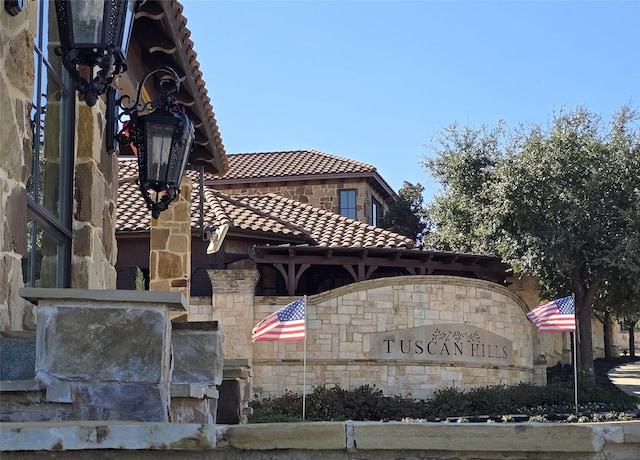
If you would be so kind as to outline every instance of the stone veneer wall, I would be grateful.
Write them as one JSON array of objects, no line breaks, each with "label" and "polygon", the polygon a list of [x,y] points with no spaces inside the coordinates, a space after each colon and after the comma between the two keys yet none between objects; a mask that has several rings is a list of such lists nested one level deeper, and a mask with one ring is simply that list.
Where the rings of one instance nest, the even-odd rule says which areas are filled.
[{"label": "stone veneer wall", "polygon": [[[22,258],[27,254],[26,229],[26,183],[31,173],[32,143],[30,115],[34,86],[34,41],[38,2],[25,2],[23,11],[13,18],[3,8],[0,12],[0,42],[3,51],[0,57],[0,138],[2,142],[0,149],[0,259],[0,330],[35,329],[35,318],[31,306],[18,295],[18,289],[23,285]],[[115,288],[116,274],[114,266],[116,261],[115,220],[117,189],[117,159],[107,154],[103,136],[105,125],[104,116],[105,104],[101,101],[91,109],[81,102],[76,106],[74,197],[71,287],[89,289],[104,289]]]},{"label": "stone veneer wall", "polygon": [[105,130],[105,114],[106,106],[100,98],[99,103],[93,108],[81,102],[77,106],[75,174],[73,228],[72,288],[85,289],[116,289],[116,275],[115,264],[117,260],[117,246],[115,237],[118,178],[117,156],[107,154],[104,136]]},{"label": "stone veneer wall", "polygon": [[251,332],[254,325],[254,293],[256,284],[259,278],[258,270],[248,269],[229,269],[225,270],[207,270],[212,286],[212,297],[210,317],[205,319],[206,312],[202,311],[200,319],[219,322],[223,338],[223,350],[225,359],[249,359],[249,365],[252,351]]},{"label": "stone veneer wall", "polygon": [[26,231],[26,182],[30,174],[31,163],[32,135],[30,121],[31,102],[33,94],[34,78],[33,40],[35,27],[35,2],[25,2],[25,10],[16,16],[11,16],[2,8],[0,12],[0,93],[0,265],[0,330],[23,330],[24,300],[17,294],[22,284],[22,272],[21,259],[27,253]]},{"label": "stone veneer wall", "polygon": [[[400,394],[423,398],[430,397],[436,389],[453,386],[466,389],[481,386],[534,381],[535,371],[533,364],[533,329],[525,314],[527,307],[523,300],[506,288],[489,282],[450,276],[407,276],[364,281],[310,297],[307,306],[307,390],[316,385],[335,384],[351,389],[367,384],[374,384],[386,394]],[[371,333],[407,329],[434,324],[473,326],[513,341],[513,364],[508,366],[467,363],[429,362],[422,360],[371,360]],[[303,380],[303,341],[293,342],[260,342],[253,344],[254,393],[264,396],[282,394],[286,389],[301,392]],[[255,298],[254,315],[256,322],[288,302],[291,298]]]},{"label": "stone veneer wall", "polygon": [[192,181],[185,175],[182,181],[179,195],[169,206],[165,211],[161,212],[158,219],[151,218],[150,267],[150,290],[182,292],[188,304],[190,296],[191,258],[191,208],[189,199],[191,195]]},{"label": "stone veneer wall", "polygon": [[214,183],[214,188],[228,194],[261,194],[272,193],[320,208],[340,215],[339,196],[339,190],[356,189],[356,216],[359,221],[371,224],[371,213],[372,199],[374,198],[382,205],[385,213],[388,207],[384,199],[363,180],[353,180],[351,181],[329,182],[319,182],[307,181],[296,184],[286,183],[266,183],[256,184],[250,183],[239,186]]}]

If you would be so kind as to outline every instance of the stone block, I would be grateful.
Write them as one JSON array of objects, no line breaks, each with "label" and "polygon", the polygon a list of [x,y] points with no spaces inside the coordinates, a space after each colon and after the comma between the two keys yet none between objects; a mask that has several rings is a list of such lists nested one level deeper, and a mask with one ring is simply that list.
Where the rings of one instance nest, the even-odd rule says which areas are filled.
[{"label": "stone block", "polygon": [[183,383],[188,384],[200,383],[210,385],[216,385],[222,382],[223,372],[223,361],[222,338],[217,322],[190,322],[186,323],[172,323],[172,343],[174,359],[174,366],[172,378],[172,383],[177,384]]},{"label": "stone block", "polygon": [[101,384],[72,384],[71,389],[73,401],[73,418],[77,420],[115,420],[149,422],[169,422],[168,418],[170,398],[169,384],[152,385],[146,384],[109,382]]},{"label": "stone block", "polygon": [[212,399],[206,398],[200,399],[194,398],[172,397],[171,402],[170,418],[172,423],[192,423],[213,424],[217,423],[215,418],[217,406],[217,399]]},{"label": "stone block", "polygon": [[157,254],[158,259],[157,262],[157,276],[161,279],[181,278],[184,274],[183,269],[182,259],[179,255],[166,251],[158,251]]},{"label": "stone block", "polygon": [[102,381],[160,383],[169,379],[169,353],[168,346],[170,338],[168,315],[160,310],[153,309],[77,306],[53,306],[38,309],[37,320],[39,341],[36,365],[37,377],[46,382],[56,380],[93,382]]},{"label": "stone block", "polygon": [[64,403],[71,403],[73,402],[71,389],[71,385],[67,382],[54,382],[49,384],[46,388],[46,394],[45,398],[47,402]]},{"label": "stone block", "polygon": [[327,450],[346,449],[345,423],[339,422],[315,422],[313,423],[278,423],[232,426],[227,429],[226,436],[229,446],[240,449],[247,450],[300,449],[312,451],[317,450]]},{"label": "stone block", "polygon": [[169,315],[171,310],[186,310],[185,298],[180,294],[143,291],[124,291],[22,288],[19,294],[38,305],[36,361],[36,376],[46,389],[49,397],[59,401],[71,401],[70,413],[65,409],[65,420],[104,420],[167,421],[169,412],[170,360],[170,328]]}]

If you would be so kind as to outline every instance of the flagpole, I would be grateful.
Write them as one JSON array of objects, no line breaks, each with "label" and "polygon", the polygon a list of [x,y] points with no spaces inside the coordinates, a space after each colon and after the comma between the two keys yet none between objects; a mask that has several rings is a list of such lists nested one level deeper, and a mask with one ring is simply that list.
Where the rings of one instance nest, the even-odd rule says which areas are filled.
[{"label": "flagpole", "polygon": [[574,381],[574,399],[575,409],[576,415],[578,412],[578,390],[577,367],[577,359],[576,361],[577,351],[576,342],[577,328],[576,331],[572,333],[573,337],[573,359]]},{"label": "flagpole", "polygon": [[574,315],[575,329],[573,333],[573,359],[574,381],[574,403],[576,415],[578,412],[578,390],[577,367],[577,338],[576,340],[578,330],[576,316],[576,312],[577,310],[575,302],[575,295],[576,294],[572,293],[574,308]]},{"label": "flagpole", "polygon": [[306,364],[307,332],[307,326],[306,328],[307,322],[307,297],[305,294],[304,298],[305,312],[305,323],[304,321],[305,329],[303,349],[303,395],[302,416],[302,421],[305,421],[306,411]]}]

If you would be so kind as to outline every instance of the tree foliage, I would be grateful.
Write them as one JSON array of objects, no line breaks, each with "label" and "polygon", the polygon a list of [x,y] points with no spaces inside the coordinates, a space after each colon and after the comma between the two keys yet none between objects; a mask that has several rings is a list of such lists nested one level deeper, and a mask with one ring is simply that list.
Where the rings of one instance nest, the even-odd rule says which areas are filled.
[{"label": "tree foliage", "polygon": [[429,227],[429,221],[425,210],[423,194],[425,188],[419,183],[414,185],[404,180],[402,188],[398,191],[398,198],[390,205],[381,222],[381,227],[399,234],[407,236],[414,239],[419,247],[422,246],[422,242]]},{"label": "tree foliage", "polygon": [[495,129],[462,127],[454,124],[440,133],[432,150],[436,155],[424,158],[424,165],[442,185],[442,193],[435,198],[429,213],[438,229],[430,244],[458,251],[498,254],[518,272],[540,276],[544,295],[554,299],[575,292],[579,335],[580,367],[593,375],[593,360],[591,336],[591,310],[596,294],[606,281],[622,277],[631,283],[639,281],[640,261],[640,134],[637,112],[624,105],[606,126],[599,116],[582,107],[555,113],[546,129],[538,125],[521,126],[509,131],[502,122]]}]

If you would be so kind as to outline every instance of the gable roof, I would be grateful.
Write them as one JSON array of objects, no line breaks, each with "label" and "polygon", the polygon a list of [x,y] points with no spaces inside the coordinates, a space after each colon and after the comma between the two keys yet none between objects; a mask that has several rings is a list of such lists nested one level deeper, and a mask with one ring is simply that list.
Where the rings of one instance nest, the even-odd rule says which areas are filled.
[{"label": "gable roof", "polygon": [[[230,224],[230,232],[240,233],[251,232],[251,237],[276,241],[325,247],[342,247],[413,248],[414,242],[410,238],[373,226],[275,194],[231,195],[223,193],[205,185],[204,189],[203,224],[207,227]],[[119,161],[120,182],[117,211],[117,230],[118,234],[148,232],[150,228],[150,213],[146,208],[135,181],[137,177],[137,169],[134,161]],[[191,196],[192,209],[192,228],[200,229],[199,194],[199,185],[195,181]],[[190,175],[195,179],[195,173],[190,170]]]},{"label": "gable roof", "polygon": [[244,184],[248,181],[255,182],[276,182],[321,179],[344,179],[363,178],[370,181],[373,187],[385,196],[396,197],[396,193],[379,174],[374,166],[364,163],[333,155],[315,150],[294,150],[292,151],[283,151],[227,154],[229,169],[225,175],[219,177],[207,176],[206,182],[213,185],[220,184]]},{"label": "gable roof", "polygon": [[223,174],[228,169],[228,165],[222,140],[200,68],[193,42],[190,38],[191,33],[186,26],[187,20],[183,13],[183,6],[176,0],[148,0],[142,4],[135,17],[128,53],[128,70],[116,82],[121,96],[126,95],[135,98],[135,83],[141,80],[148,71],[166,65],[172,68],[178,73],[181,84],[177,99],[185,108],[188,116],[194,124],[196,136],[190,158],[190,163],[202,165],[211,174]]}]

